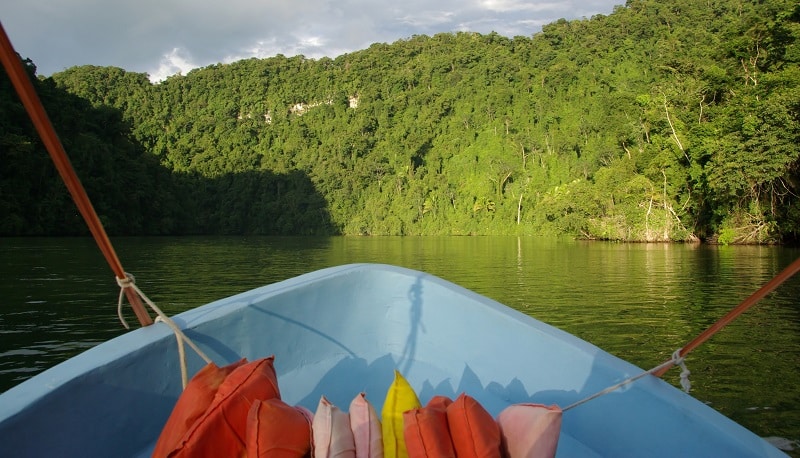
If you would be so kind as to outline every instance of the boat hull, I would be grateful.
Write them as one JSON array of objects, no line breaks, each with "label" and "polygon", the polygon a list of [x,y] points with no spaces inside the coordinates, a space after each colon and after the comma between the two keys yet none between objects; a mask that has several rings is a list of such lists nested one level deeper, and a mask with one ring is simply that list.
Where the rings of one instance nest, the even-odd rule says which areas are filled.
[{"label": "boat hull", "polygon": [[[586,342],[468,290],[425,273],[386,265],[355,264],[325,269],[217,301],[176,316],[174,321],[218,364],[273,355],[283,400],[314,409],[323,394],[333,403],[345,408],[358,392],[364,392],[379,411],[396,368],[416,390],[423,404],[435,394],[455,397],[463,391],[477,399],[494,416],[509,404],[529,402],[565,406],[642,371]],[[174,334],[162,323],[117,337],[46,371],[0,395],[0,446],[17,456],[148,456],[182,388]],[[648,376],[627,387],[565,412],[557,456],[786,456],[762,439],[697,400],[657,378]],[[190,373],[196,372],[204,363],[187,349]]]}]

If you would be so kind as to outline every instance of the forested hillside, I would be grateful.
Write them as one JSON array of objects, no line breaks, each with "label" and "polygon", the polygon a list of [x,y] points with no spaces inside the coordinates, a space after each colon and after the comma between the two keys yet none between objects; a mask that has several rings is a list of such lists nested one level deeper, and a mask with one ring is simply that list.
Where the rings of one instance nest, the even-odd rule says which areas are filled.
[{"label": "forested hillside", "polygon": [[[494,34],[457,33],[417,36],[329,59],[279,56],[211,66],[152,85],[146,75],[107,67],[75,67],[36,82],[44,101],[109,232],[123,234],[566,234],[591,238],[638,241],[714,240],[724,243],[765,243],[798,240],[800,223],[800,6],[789,0],[686,0],[675,2],[632,0],[609,15],[549,24],[534,36],[509,38]],[[82,233],[83,229],[4,74],[0,107],[0,234]]]}]

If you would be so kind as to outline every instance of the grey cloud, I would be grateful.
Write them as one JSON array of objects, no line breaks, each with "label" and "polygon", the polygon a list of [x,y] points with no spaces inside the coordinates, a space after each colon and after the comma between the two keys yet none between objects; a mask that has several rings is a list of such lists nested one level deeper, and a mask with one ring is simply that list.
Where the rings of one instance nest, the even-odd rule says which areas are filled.
[{"label": "grey cloud", "polygon": [[287,55],[303,54],[308,57],[335,56],[367,47],[374,42],[392,42],[412,35],[454,31],[496,32],[509,36],[534,34],[545,23],[564,17],[568,19],[612,13],[614,2],[607,0],[557,2],[532,0],[411,0],[406,2],[381,0],[262,0],[141,0],[126,2],[89,0],[29,0],[0,4],[0,17],[18,51],[24,56],[32,58],[42,74],[47,75],[75,65],[115,65],[131,71],[154,73],[160,72],[189,71],[183,67],[202,66],[249,57],[266,57],[280,53]]}]

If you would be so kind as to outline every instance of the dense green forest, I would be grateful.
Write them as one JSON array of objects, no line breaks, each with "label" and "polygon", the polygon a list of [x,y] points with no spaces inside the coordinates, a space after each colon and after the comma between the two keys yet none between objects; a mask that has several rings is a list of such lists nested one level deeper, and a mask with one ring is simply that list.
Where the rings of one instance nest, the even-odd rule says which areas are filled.
[{"label": "dense green forest", "polygon": [[[799,240],[800,223],[800,6],[789,0],[631,0],[608,15],[551,23],[534,36],[509,38],[497,34],[445,33],[377,45],[332,59],[278,56],[209,66],[153,85],[147,75],[110,67],[76,66],[34,82],[110,234],[570,234],[578,237],[634,241],[717,241],[723,243],[769,243]],[[0,234],[73,234],[86,232],[4,73],[0,79]],[[33,77],[36,63],[25,61]]]}]

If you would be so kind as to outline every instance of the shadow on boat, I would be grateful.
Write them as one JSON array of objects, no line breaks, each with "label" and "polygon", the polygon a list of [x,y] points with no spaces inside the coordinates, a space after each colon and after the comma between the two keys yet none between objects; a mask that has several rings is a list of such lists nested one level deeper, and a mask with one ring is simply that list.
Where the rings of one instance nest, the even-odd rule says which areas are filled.
[{"label": "shadow on boat", "polygon": [[[480,338],[478,330],[458,333],[460,341],[448,348],[442,348],[438,341],[444,331],[458,326],[459,317],[453,318],[452,311],[440,303],[435,288],[426,288],[431,277],[427,274],[419,273],[382,299],[391,303],[385,307],[366,307],[356,311],[334,307],[315,307],[313,318],[305,307],[310,303],[324,301],[326,297],[305,298],[285,297],[281,293],[292,288],[279,289],[279,294],[270,298],[269,302],[282,302],[284,307],[263,306],[259,296],[244,299],[248,310],[258,316],[238,316],[226,329],[237,329],[240,336],[227,335],[223,342],[199,327],[187,330],[187,335],[224,362],[233,362],[243,355],[252,359],[274,354],[282,393],[292,402],[314,410],[323,395],[336,405],[345,409],[359,392],[365,392],[369,400],[379,409],[397,369],[418,388],[418,396],[423,404],[437,394],[455,399],[462,391],[477,399],[494,415],[511,403],[531,403],[567,405],[590,393],[604,381],[593,382],[591,377],[604,371],[587,370],[585,383],[571,386],[577,390],[540,390],[553,385],[547,380],[562,378],[554,371],[575,370],[564,366],[543,366],[538,355],[532,355],[509,336],[503,336],[511,347],[502,352],[503,343],[493,342],[492,347],[497,349],[496,360],[477,356]],[[504,359],[514,360],[520,377],[494,374],[491,368]],[[255,348],[236,348],[253,343],[253,334],[259,334],[260,344]],[[443,324],[443,316],[450,317],[451,324]],[[361,302],[362,298],[347,298],[353,303]]]}]

